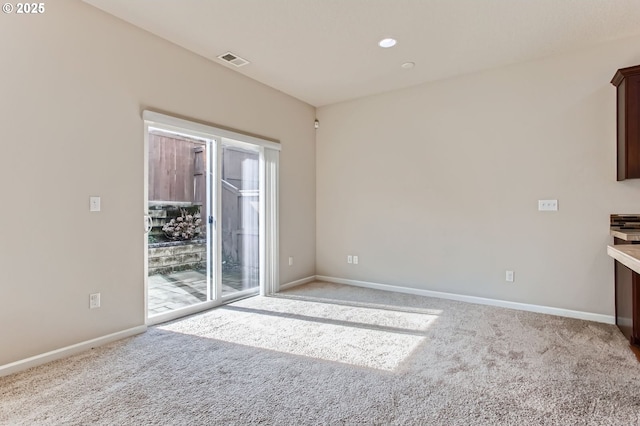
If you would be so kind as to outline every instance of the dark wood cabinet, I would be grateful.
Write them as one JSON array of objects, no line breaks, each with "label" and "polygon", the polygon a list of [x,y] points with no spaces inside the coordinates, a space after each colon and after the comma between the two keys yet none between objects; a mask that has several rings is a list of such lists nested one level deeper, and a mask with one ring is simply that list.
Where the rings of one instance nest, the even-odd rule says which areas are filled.
[{"label": "dark wood cabinet", "polygon": [[615,261],[615,295],[616,317],[616,324],[624,335],[632,345],[640,346],[640,279],[640,275],[617,261]]},{"label": "dark wood cabinet", "polygon": [[640,178],[640,65],[631,67],[619,69],[615,74],[611,82],[617,89],[617,181],[634,178]]},{"label": "dark wood cabinet", "polygon": [[[629,341],[632,346],[640,347],[640,275],[618,261],[614,260],[615,267],[614,271],[615,275],[615,308],[616,324],[623,334]],[[614,237],[614,245],[640,244],[640,242],[633,241],[633,242]]]}]

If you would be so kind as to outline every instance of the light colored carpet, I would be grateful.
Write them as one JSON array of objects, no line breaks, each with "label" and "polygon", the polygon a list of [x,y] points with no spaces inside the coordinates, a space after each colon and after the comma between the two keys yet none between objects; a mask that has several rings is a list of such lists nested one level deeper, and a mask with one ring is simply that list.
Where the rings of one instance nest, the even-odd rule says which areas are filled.
[{"label": "light colored carpet", "polygon": [[282,293],[279,297],[246,299],[211,311],[150,328],[147,333],[0,379],[0,425],[57,425],[230,424],[335,425],[348,424],[387,425],[640,425],[640,366],[616,326],[485,306],[323,283],[312,283]]}]

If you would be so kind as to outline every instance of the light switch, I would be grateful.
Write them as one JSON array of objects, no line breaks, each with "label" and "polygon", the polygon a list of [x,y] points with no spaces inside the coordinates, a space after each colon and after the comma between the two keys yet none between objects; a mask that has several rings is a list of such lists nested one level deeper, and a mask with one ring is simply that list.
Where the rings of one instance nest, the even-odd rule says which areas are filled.
[{"label": "light switch", "polygon": [[90,211],[93,212],[99,212],[101,209],[101,201],[100,197],[95,196],[91,196],[90,199]]}]

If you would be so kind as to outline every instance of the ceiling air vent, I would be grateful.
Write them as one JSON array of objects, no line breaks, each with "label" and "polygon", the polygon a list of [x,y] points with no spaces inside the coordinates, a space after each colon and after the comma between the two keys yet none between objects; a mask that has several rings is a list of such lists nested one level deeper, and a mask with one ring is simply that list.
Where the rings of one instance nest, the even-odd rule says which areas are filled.
[{"label": "ceiling air vent", "polygon": [[240,67],[245,65],[249,63],[250,62],[230,52],[226,53],[218,56],[218,58],[237,67]]}]

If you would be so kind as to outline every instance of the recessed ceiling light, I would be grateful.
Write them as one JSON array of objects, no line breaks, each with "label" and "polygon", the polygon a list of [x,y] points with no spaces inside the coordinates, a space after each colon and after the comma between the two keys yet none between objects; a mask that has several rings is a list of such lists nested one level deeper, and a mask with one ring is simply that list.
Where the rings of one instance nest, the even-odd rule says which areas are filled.
[{"label": "recessed ceiling light", "polygon": [[406,62],[401,65],[401,67],[404,69],[412,69],[415,65],[415,63],[413,62]]},{"label": "recessed ceiling light", "polygon": [[385,48],[389,48],[395,46],[397,42],[395,39],[391,38],[387,38],[383,39],[378,43],[380,47]]}]

